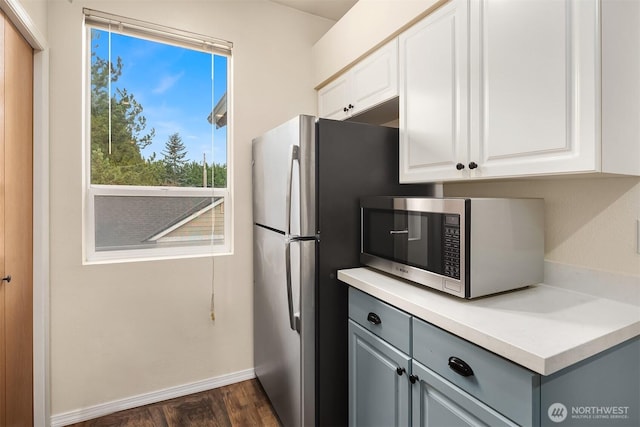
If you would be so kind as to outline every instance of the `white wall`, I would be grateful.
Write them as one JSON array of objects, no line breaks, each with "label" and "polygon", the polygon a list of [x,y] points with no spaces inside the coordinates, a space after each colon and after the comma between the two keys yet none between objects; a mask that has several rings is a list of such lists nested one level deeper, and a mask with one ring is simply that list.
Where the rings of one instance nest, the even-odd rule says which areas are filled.
[{"label": "white wall", "polygon": [[637,252],[637,229],[636,220],[640,218],[640,177],[598,177],[584,178],[567,178],[482,182],[459,184],[445,184],[444,189],[445,196],[506,197],[540,197],[545,199],[545,259],[551,261],[599,270],[631,275],[640,276],[640,256]]},{"label": "white wall", "polygon": [[19,2],[24,8],[30,18],[38,29],[42,34],[46,35],[48,26],[47,21],[47,0],[19,0]]},{"label": "white wall", "polygon": [[[51,125],[51,331],[52,415],[252,368],[252,297],[251,138],[299,113],[315,114],[315,97],[311,75],[311,47],[334,22],[303,13],[263,0],[170,1],[54,1],[49,4],[48,29],[50,47]],[[233,159],[235,252],[232,256],[208,258],[87,266],[82,265],[82,68],[82,6],[230,40],[234,43],[233,71]],[[216,297],[216,321],[210,321],[209,310],[213,265]]]}]

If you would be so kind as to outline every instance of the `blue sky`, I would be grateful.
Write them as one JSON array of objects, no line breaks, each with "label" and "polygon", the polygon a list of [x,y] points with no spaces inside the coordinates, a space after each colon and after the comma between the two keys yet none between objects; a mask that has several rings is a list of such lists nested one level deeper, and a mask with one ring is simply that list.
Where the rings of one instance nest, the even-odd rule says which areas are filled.
[{"label": "blue sky", "polygon": [[[111,58],[114,63],[118,55],[122,60],[123,66],[122,75],[112,86],[112,93],[116,87],[127,89],[143,107],[143,114],[147,120],[147,132],[153,127],[156,133],[152,144],[142,151],[146,159],[155,151],[157,159],[161,159],[165,144],[171,134],[178,132],[188,150],[187,159],[201,162],[205,152],[208,163],[226,163],[226,126],[217,130],[206,120],[215,105],[226,91],[227,79],[227,58],[221,56],[113,33],[111,33]],[[93,40],[92,51],[102,58],[108,58],[108,31],[94,30],[101,32],[99,40]]]}]

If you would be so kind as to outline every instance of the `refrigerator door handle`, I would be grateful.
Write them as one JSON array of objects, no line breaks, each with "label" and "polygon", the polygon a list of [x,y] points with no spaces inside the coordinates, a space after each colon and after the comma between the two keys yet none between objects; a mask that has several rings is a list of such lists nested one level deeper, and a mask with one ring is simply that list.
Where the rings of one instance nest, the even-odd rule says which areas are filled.
[{"label": "refrigerator door handle", "polygon": [[287,184],[285,206],[286,204],[286,214],[285,218],[286,236],[289,237],[291,230],[291,215],[292,195],[292,191],[293,171],[294,161],[299,159],[299,145],[291,145],[291,151],[289,157],[289,168],[287,176]]},{"label": "refrigerator door handle", "polygon": [[288,238],[285,244],[285,262],[286,280],[287,290],[288,306],[290,325],[291,329],[296,331],[296,332],[300,333],[300,317],[299,313],[294,313],[293,302],[292,288],[291,267],[291,260],[290,241]]}]

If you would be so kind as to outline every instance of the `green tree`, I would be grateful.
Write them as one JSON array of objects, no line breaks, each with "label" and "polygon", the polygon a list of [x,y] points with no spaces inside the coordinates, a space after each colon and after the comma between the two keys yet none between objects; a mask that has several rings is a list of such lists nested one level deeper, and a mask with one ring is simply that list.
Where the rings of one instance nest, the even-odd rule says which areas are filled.
[{"label": "green tree", "polygon": [[123,184],[124,178],[121,173],[121,169],[114,165],[113,165],[108,156],[104,154],[99,146],[97,146],[92,149],[91,160],[91,167],[92,183],[118,185]]},{"label": "green tree", "polygon": [[213,165],[214,187],[221,188],[226,188],[227,184],[227,165],[223,164],[215,163]]},{"label": "green tree", "polygon": [[[117,87],[109,94],[109,83],[113,86],[122,74],[123,64],[119,56],[114,63],[98,56],[92,51],[91,72],[91,183],[99,184],[161,185],[161,181],[148,184],[143,183],[151,177],[146,170],[147,164],[140,151],[151,143],[155,135],[153,128],[146,134],[146,118],[142,113],[144,108],[127,89]],[[99,32],[92,30],[92,39],[96,47],[99,40]]]},{"label": "green tree", "polygon": [[[185,164],[182,169],[183,178],[183,182],[184,186],[189,187],[203,187],[203,178],[204,168],[209,166],[203,166],[202,162],[192,161]],[[211,175],[207,172],[207,178]],[[208,188],[211,185],[207,185]]]},{"label": "green tree", "polygon": [[205,166],[207,171],[207,187],[211,187],[212,178],[212,169],[213,171],[213,186],[217,188],[226,188],[227,178],[226,176],[227,170],[226,164],[220,164],[216,163],[212,164],[206,164],[204,167],[202,162],[191,161],[191,162],[186,163],[182,169],[182,174],[184,179],[183,184],[184,186],[193,187],[203,187],[203,176]]},{"label": "green tree", "polygon": [[174,133],[169,136],[169,138],[165,144],[165,148],[162,153],[164,157],[163,161],[165,165],[166,172],[165,179],[165,184],[170,185],[185,185],[185,178],[183,175],[183,169],[186,162],[185,158],[187,154],[186,146],[182,142],[182,140],[178,133]]},{"label": "green tree", "polygon": [[163,160],[155,160],[155,154],[154,152],[150,158],[146,159],[144,165],[138,172],[138,177],[139,185],[150,186],[157,186],[162,184],[165,180],[165,166]]}]

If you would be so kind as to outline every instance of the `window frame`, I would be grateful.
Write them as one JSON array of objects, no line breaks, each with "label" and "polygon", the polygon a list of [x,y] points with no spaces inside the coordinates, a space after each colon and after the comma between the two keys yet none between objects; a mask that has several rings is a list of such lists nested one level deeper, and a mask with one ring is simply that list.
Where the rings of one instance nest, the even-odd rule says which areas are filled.
[{"label": "window frame", "polygon": [[[99,20],[123,22],[133,25],[133,31],[123,31],[121,24],[119,30],[115,32],[132,37],[141,38],[227,57],[227,89],[226,93],[227,111],[232,111],[232,66],[231,43],[187,32],[95,11],[83,9],[85,15],[83,45],[83,140],[82,144],[83,156],[83,177],[82,181],[83,195],[83,265],[146,261],[153,260],[207,257],[233,254],[233,173],[232,150],[234,114],[227,114],[226,153],[227,178],[225,188],[209,187],[204,188],[196,187],[146,186],[124,185],[91,184],[91,29],[105,29],[105,24]],[[224,244],[192,245],[152,248],[97,251],[95,244],[95,202],[96,196],[109,196],[222,197],[224,201]],[[216,47],[212,47],[210,52],[178,41],[186,35],[188,41],[205,39],[210,47],[219,42],[228,49],[228,53]],[[91,21],[95,16],[99,17],[98,23]]]}]

